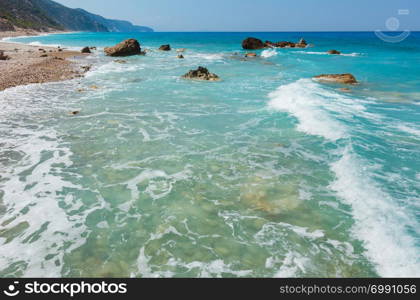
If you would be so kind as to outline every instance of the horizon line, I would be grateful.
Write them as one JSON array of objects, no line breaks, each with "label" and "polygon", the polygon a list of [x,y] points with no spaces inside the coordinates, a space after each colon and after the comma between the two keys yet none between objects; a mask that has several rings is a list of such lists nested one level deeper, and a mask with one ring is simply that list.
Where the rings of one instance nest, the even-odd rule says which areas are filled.
[{"label": "horizon line", "polygon": [[[163,31],[155,30],[152,32],[139,32],[142,33],[324,33],[322,32],[329,33],[347,33],[362,32],[366,32],[373,33],[380,30],[376,29],[378,30],[358,30],[354,31],[348,30],[343,31],[335,30],[329,31],[325,30],[315,31],[294,31],[290,30],[284,31],[276,31],[272,30],[268,31],[221,31],[217,30],[215,31],[211,30],[199,31],[181,30],[183,31]],[[404,30],[398,31],[381,30],[379,31],[389,33],[399,33],[404,32]],[[419,30],[409,30],[407,31],[414,32],[420,32],[420,28]],[[112,33],[117,33],[115,32],[109,32]]]}]

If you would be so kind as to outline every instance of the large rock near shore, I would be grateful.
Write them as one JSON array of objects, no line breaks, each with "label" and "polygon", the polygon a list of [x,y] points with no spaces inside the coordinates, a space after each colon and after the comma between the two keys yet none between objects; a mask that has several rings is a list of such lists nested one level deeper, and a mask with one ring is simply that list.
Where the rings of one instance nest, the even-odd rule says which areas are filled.
[{"label": "large rock near shore", "polygon": [[88,47],[84,47],[81,51],[81,53],[88,54],[92,53],[91,52],[90,48]]},{"label": "large rock near shore", "polygon": [[250,38],[245,39],[242,43],[242,47],[245,49],[250,50],[255,50],[262,49],[266,47],[265,43],[261,40],[259,39],[250,37]]},{"label": "large rock near shore", "polygon": [[355,77],[351,74],[347,73],[348,74],[324,74],[316,76],[313,78],[319,81],[328,82],[338,83],[345,84],[357,84],[358,82]]},{"label": "large rock near shore", "polygon": [[168,45],[164,45],[160,46],[159,50],[164,51],[171,51],[171,47],[168,43]]},{"label": "large rock near shore", "polygon": [[198,80],[209,81],[218,81],[221,79],[216,74],[212,73],[209,72],[207,68],[202,67],[198,67],[198,69],[196,70],[191,70],[186,74],[182,76],[183,78],[188,79]]},{"label": "large rock near shore", "polygon": [[107,56],[121,57],[125,56],[140,55],[142,54],[140,43],[135,39],[129,39],[120,43],[115,46],[106,48],[104,50]]}]

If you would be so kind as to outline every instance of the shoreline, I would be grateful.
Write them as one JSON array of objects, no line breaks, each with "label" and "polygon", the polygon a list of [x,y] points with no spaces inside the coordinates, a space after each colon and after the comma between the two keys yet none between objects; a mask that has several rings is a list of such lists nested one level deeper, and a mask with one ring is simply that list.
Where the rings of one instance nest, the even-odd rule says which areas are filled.
[{"label": "shoreline", "polygon": [[[89,55],[76,51],[67,50],[64,48],[59,48],[48,46],[41,46],[18,43],[2,40],[5,38],[27,36],[37,36],[45,33],[29,30],[24,31],[4,32],[0,32],[0,49],[8,59],[6,60],[0,60],[0,91],[13,87],[31,84],[53,82],[68,80],[83,76],[86,71],[82,69],[80,60]],[[44,34],[61,34],[67,32],[50,32]]]}]

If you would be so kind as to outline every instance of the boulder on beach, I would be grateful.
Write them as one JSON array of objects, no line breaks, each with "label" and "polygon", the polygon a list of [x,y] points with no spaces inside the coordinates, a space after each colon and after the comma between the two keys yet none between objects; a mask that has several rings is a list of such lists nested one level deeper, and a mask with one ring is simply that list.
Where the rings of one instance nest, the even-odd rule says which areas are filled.
[{"label": "boulder on beach", "polygon": [[326,82],[340,83],[343,84],[357,84],[358,82],[355,77],[351,74],[347,73],[348,74],[325,74],[319,75],[314,77],[315,80]]},{"label": "boulder on beach", "polygon": [[218,81],[221,79],[216,74],[209,72],[207,68],[202,67],[198,67],[198,69],[196,70],[191,70],[186,74],[182,76],[183,78],[188,79],[200,80],[207,81]]},{"label": "boulder on beach", "polygon": [[171,47],[168,43],[168,45],[164,45],[160,46],[159,50],[164,51],[171,51]]},{"label": "boulder on beach", "polygon": [[340,51],[334,50],[330,50],[326,53],[333,55],[339,55],[342,53]]},{"label": "boulder on beach", "polygon": [[10,58],[10,57],[4,54],[4,51],[0,50],[0,60],[9,60]]},{"label": "boulder on beach", "polygon": [[242,46],[244,49],[251,50],[256,50],[265,48],[266,46],[263,42],[262,40],[255,38],[251,37],[246,39],[242,42]]},{"label": "boulder on beach", "polygon": [[81,53],[88,54],[92,53],[91,52],[90,48],[88,47],[84,47],[81,51]]},{"label": "boulder on beach", "polygon": [[136,55],[142,55],[143,53],[141,49],[140,43],[135,39],[128,39],[112,47],[108,47],[104,49],[105,53],[107,56],[120,57]]}]

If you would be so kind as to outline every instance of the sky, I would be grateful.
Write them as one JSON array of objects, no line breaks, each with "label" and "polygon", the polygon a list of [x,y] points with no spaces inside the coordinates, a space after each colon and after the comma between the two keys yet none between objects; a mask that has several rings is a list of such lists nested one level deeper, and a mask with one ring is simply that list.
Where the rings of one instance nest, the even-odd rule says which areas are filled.
[{"label": "sky", "polygon": [[[396,17],[399,21],[399,30],[420,31],[420,0],[277,0],[137,0],[120,0],[116,1],[94,0],[54,0],[60,3],[73,8],[82,8],[105,17],[128,20],[137,25],[149,26],[158,31],[362,31],[387,30],[386,23],[392,17]],[[403,14],[399,14],[399,10],[404,10]]]}]

